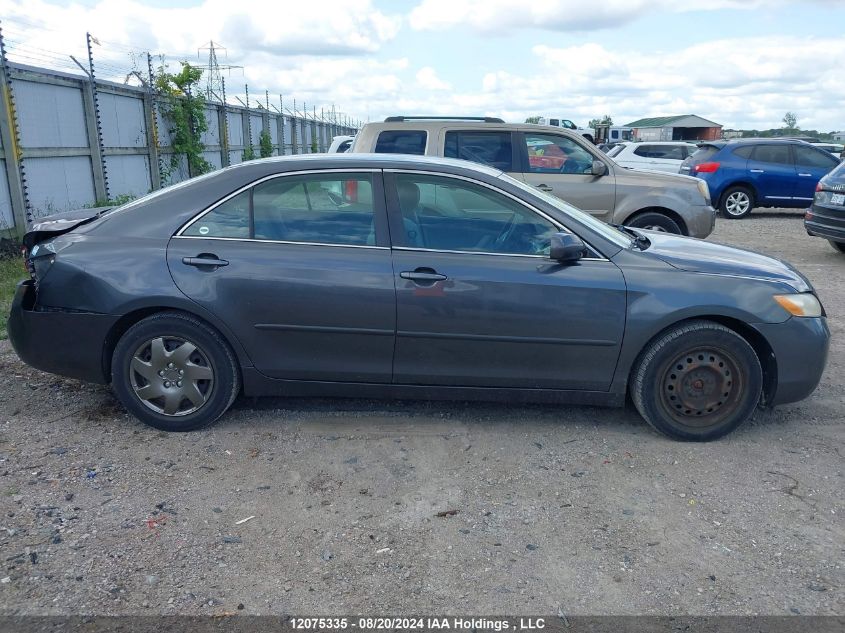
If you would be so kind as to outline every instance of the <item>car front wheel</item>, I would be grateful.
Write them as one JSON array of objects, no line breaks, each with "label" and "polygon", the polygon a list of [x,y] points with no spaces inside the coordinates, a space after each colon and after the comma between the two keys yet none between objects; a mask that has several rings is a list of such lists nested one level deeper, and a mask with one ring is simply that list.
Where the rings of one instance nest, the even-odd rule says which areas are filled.
[{"label": "car front wheel", "polygon": [[116,345],[112,360],[112,385],[117,396],[127,410],[146,424],[165,431],[188,431],[200,428],[217,420],[230,406],[239,391],[240,383],[235,357],[222,337],[205,323],[187,314],[178,312],[163,312],[147,317],[129,328]]},{"label": "car front wheel", "polygon": [[684,234],[676,221],[666,215],[656,212],[645,212],[637,216],[626,222],[626,226],[676,234]]},{"label": "car front wheel", "polygon": [[760,400],[763,382],[761,365],[754,350],[747,341],[735,332],[717,323],[703,320],[684,323],[670,330],[649,345],[641,354],[634,368],[630,382],[632,400],[643,418],[657,430],[675,439],[687,441],[710,441],[726,435],[749,418]]},{"label": "car front wheel", "polygon": [[754,204],[753,196],[748,188],[740,186],[736,186],[728,189],[722,197],[720,205],[720,211],[725,218],[732,219],[737,219],[745,217],[752,211]]},{"label": "car front wheel", "polygon": [[832,240],[829,240],[829,242],[834,249],[841,253],[845,253],[845,242],[841,242]]}]

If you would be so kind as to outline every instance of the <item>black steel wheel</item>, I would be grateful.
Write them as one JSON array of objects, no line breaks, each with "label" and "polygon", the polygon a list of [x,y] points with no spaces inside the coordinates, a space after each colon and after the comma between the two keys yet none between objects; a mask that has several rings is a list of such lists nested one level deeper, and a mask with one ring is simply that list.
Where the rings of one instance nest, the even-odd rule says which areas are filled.
[{"label": "black steel wheel", "polygon": [[156,428],[167,431],[188,431],[203,427],[219,418],[229,407],[238,393],[240,385],[239,376],[234,356],[226,343],[217,332],[201,321],[187,314],[176,312],[164,312],[147,317],[133,326],[122,336],[114,350],[112,362],[112,383],[115,393],[127,409],[142,421]]},{"label": "black steel wheel", "polygon": [[762,369],[756,353],[749,343],[733,330],[711,321],[686,322],[667,332],[649,345],[639,357],[630,381],[632,398],[637,409],[647,422],[666,435],[680,440],[705,441],[716,439],[730,432],[750,417],[759,401],[762,389]]}]

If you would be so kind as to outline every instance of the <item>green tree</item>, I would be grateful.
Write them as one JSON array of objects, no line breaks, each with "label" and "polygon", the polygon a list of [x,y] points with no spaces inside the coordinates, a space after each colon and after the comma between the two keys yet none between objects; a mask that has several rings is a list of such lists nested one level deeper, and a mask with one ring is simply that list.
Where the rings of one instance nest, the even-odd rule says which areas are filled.
[{"label": "green tree", "polygon": [[589,121],[588,128],[595,129],[599,125],[603,124],[611,126],[613,125],[613,120],[609,115],[605,115],[600,119],[596,118]]},{"label": "green tree", "polygon": [[782,120],[785,125],[787,130],[795,130],[799,129],[797,125],[797,116],[794,112],[788,111],[784,116]]},{"label": "green tree", "polygon": [[259,136],[259,153],[261,158],[266,158],[272,156],[273,152],[273,147],[271,135],[266,129],[263,128]]},{"label": "green tree", "polygon": [[532,116],[525,119],[525,123],[536,124],[538,124],[541,117],[539,116]]},{"label": "green tree", "polygon": [[193,177],[210,171],[213,167],[203,156],[205,146],[202,141],[202,134],[208,130],[208,123],[205,112],[205,101],[200,90],[195,90],[203,71],[186,62],[180,62],[181,70],[177,73],[168,73],[165,66],[161,66],[154,80],[155,88],[160,96],[159,108],[167,125],[173,151],[165,177],[169,179],[174,170],[178,168],[180,156],[187,156],[188,176]]}]

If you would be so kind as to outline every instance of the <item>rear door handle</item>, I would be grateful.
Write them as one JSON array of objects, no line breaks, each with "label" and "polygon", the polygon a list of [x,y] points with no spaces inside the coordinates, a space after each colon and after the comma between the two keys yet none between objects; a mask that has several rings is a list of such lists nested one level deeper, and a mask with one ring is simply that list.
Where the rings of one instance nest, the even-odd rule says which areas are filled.
[{"label": "rear door handle", "polygon": [[798,176],[803,177],[810,177],[813,175],[809,173],[798,173]]},{"label": "rear door handle", "polygon": [[545,184],[539,184],[541,185],[537,185],[537,188],[542,191],[550,193],[554,190],[552,187]]},{"label": "rear door handle", "polygon": [[448,276],[437,273],[432,270],[416,270],[414,271],[406,271],[400,272],[400,277],[404,279],[415,281],[430,282],[446,280]]},{"label": "rear door handle", "polygon": [[229,265],[229,261],[220,259],[215,256],[208,257],[182,257],[182,263],[189,266],[202,267],[220,267]]},{"label": "rear door handle", "polygon": [[764,170],[760,169],[750,169],[749,171],[752,173],[764,173]]}]

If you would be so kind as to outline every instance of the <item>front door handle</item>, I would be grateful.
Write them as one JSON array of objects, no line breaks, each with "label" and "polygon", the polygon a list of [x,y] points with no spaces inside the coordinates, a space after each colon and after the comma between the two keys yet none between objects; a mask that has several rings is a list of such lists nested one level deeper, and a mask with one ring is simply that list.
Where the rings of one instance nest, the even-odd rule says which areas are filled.
[{"label": "front door handle", "polygon": [[750,169],[749,171],[752,173],[764,173],[764,170],[760,169]]},{"label": "front door handle", "polygon": [[798,173],[798,176],[801,177],[810,177],[813,175],[810,173]]},{"label": "front door handle", "polygon": [[426,282],[430,283],[432,282],[446,280],[447,276],[436,272],[432,269],[417,269],[413,271],[404,271],[399,273],[401,278],[419,282]]},{"label": "front door handle", "polygon": [[552,187],[545,184],[536,185],[538,189],[544,192],[550,193],[554,190],[553,189]]},{"label": "front door handle", "polygon": [[216,268],[218,267],[227,266],[230,262],[218,258],[214,255],[201,254],[200,256],[194,257],[182,257],[182,263],[189,266],[201,267],[212,267]]}]

